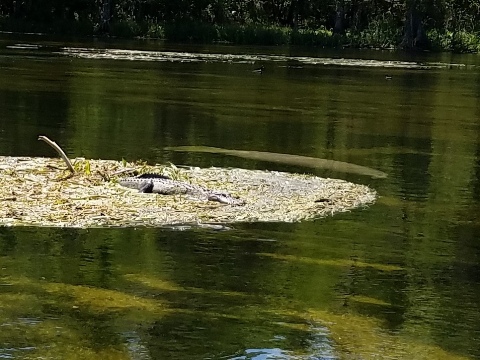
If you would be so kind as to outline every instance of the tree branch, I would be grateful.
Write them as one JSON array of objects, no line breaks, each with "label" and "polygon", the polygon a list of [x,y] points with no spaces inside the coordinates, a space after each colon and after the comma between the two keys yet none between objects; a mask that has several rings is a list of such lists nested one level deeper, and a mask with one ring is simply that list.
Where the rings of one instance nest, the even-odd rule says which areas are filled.
[{"label": "tree branch", "polygon": [[68,158],[64,151],[54,142],[49,139],[48,137],[44,136],[39,136],[38,139],[45,142],[50,146],[55,149],[58,154],[59,154],[66,164],[68,168],[72,173],[72,174],[76,172],[71,162]]}]

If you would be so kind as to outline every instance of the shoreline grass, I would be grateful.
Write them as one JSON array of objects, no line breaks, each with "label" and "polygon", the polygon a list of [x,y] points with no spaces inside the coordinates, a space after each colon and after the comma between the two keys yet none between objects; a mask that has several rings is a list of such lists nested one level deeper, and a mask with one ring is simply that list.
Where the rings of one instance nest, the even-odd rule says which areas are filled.
[{"label": "shoreline grass", "polygon": [[[132,20],[123,20],[111,22],[108,33],[103,33],[99,31],[98,25],[88,21],[72,21],[60,20],[49,24],[15,20],[5,17],[0,17],[0,31],[19,33],[39,33],[47,35],[78,36],[83,37],[98,36],[102,37],[129,39],[135,38],[160,39],[168,42],[205,44],[218,43],[225,43],[235,45],[293,45],[332,48],[358,48],[395,49],[401,43],[402,29],[391,26],[386,22],[381,21],[372,23],[368,28],[357,32],[348,31],[343,35],[334,34],[331,30],[325,28],[313,29],[295,29],[274,25],[240,24],[235,23],[220,25],[201,22],[167,22],[163,23],[152,21],[137,22]],[[464,31],[454,32],[434,29],[427,31],[428,45],[426,50],[438,52],[445,51],[460,53],[480,53],[480,34],[471,33]]]}]

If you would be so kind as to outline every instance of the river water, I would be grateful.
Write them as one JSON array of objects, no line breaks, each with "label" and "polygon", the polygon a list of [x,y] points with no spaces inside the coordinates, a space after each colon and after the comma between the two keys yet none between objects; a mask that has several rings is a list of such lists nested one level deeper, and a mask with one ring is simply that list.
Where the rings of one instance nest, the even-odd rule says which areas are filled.
[{"label": "river water", "polygon": [[[379,200],[370,207],[314,221],[298,223],[240,223],[221,231],[197,228],[155,229],[149,228],[77,229],[0,227],[0,358],[22,359],[372,359],[479,359],[480,351],[480,59],[477,55],[414,54],[374,51],[330,51],[319,49],[176,45],[142,41],[66,41],[34,35],[24,37],[0,34],[0,156],[55,156],[51,149],[36,139],[42,133],[59,143],[71,157],[138,160],[200,166],[236,167],[307,173],[369,185],[379,193]],[[173,151],[176,146],[198,146],[292,154],[347,162],[383,171],[386,178],[232,156],[224,153]],[[252,72],[263,64],[264,72]]]}]

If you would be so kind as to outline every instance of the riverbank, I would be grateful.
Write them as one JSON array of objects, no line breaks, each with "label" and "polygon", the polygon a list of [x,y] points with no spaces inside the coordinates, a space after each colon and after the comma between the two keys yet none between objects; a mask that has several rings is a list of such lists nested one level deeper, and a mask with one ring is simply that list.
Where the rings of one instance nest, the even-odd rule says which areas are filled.
[{"label": "riverbank", "polygon": [[[115,21],[110,24],[108,33],[99,31],[98,26],[91,22],[85,21],[55,21],[48,24],[15,20],[0,16],[0,32],[31,33],[80,37],[97,37],[131,39],[140,38],[160,39],[168,42],[208,44],[217,43],[224,43],[236,45],[292,45],[331,48],[354,48],[395,49],[401,47],[403,29],[399,27],[393,27],[386,24],[375,23],[360,32],[347,31],[342,35],[334,34],[332,30],[323,27],[316,29],[293,29],[289,27],[250,24],[246,25],[233,23],[224,25],[212,24],[204,22],[158,22],[148,21],[138,22],[130,20]],[[476,53],[480,51],[480,38],[477,34],[464,31],[455,32],[444,30],[433,29],[426,32],[427,43],[419,50],[439,51],[447,51],[461,53]]]}]

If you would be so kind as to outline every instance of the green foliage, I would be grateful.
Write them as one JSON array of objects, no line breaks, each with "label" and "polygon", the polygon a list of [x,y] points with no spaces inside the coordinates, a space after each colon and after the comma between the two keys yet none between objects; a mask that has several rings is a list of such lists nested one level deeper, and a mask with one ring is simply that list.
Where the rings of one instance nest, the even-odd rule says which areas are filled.
[{"label": "green foliage", "polygon": [[468,33],[464,31],[460,31],[455,33],[452,37],[451,46],[451,50],[455,52],[463,52],[461,53],[470,52],[476,52],[480,51],[480,36],[476,34]]},{"label": "green foliage", "polygon": [[145,36],[149,38],[154,38],[161,39],[165,38],[165,32],[164,27],[157,23],[149,23],[147,27],[147,32],[146,30]]},{"label": "green foliage", "polygon": [[238,44],[251,44],[274,45],[281,45],[289,43],[290,33],[291,30],[287,28],[276,26],[261,26],[250,24],[248,25],[231,25],[222,27],[219,31],[222,41]]},{"label": "green foliage", "polygon": [[172,163],[170,161],[169,166],[162,167],[162,175],[168,176],[169,177],[174,180],[184,180],[180,171],[179,168]]},{"label": "green foliage", "polygon": [[452,35],[450,32],[437,30],[438,29],[434,29],[427,32],[427,33],[430,43],[430,47],[434,50],[450,49],[451,47],[451,39]]},{"label": "green foliage", "polygon": [[[0,2],[0,30],[22,32],[37,32],[73,35],[107,35],[126,38],[137,37],[160,38],[175,42],[205,43],[222,42],[242,44],[280,45],[291,44],[334,47],[343,45],[381,48],[398,46],[402,42],[406,19],[410,16],[423,26],[431,37],[430,42],[431,48],[464,52],[475,52],[479,50],[478,37],[480,22],[479,1],[454,0],[450,1],[440,0],[341,1],[335,0],[287,1],[276,2],[259,0],[240,1],[226,0],[203,0],[199,1],[171,0],[73,0],[66,3],[59,0],[44,0],[46,1]],[[338,20],[346,36],[333,36],[331,32]],[[409,36],[411,43],[417,44],[413,38],[418,34],[414,29]],[[429,42],[421,41],[421,46],[426,46]]]},{"label": "green foliage", "polygon": [[140,25],[136,21],[129,19],[131,20],[124,20],[112,22],[110,25],[110,34],[114,36],[120,37],[127,38],[138,36],[142,33]]},{"label": "green foliage", "polygon": [[350,33],[350,39],[353,45],[359,47],[390,48],[395,46],[400,43],[401,33],[401,28],[399,28],[387,17],[383,15],[372,20],[365,29],[357,33]]},{"label": "green foliage", "polygon": [[336,47],[342,45],[344,42],[344,37],[338,35],[334,35],[331,31],[325,29],[325,28],[321,28],[317,30],[300,30],[292,31],[290,38],[290,43],[294,45],[313,46]]},{"label": "green foliage", "polygon": [[91,165],[89,160],[76,160],[73,165],[74,168],[77,173],[82,173],[88,176],[89,175],[91,175]]},{"label": "green foliage", "polygon": [[127,19],[125,20],[115,21],[110,24],[109,33],[112,36],[123,38],[141,37],[154,38],[164,38],[165,34],[164,27],[159,24],[155,22],[149,21],[137,22],[132,19]]},{"label": "green foliage", "polygon": [[287,27],[275,26],[262,26],[250,24],[238,25],[239,24],[220,25],[216,25],[201,23],[192,23],[170,23],[166,25],[164,34],[167,39],[171,41],[182,42],[205,43],[220,42],[237,44],[278,45],[288,45],[325,46],[332,47],[341,45],[344,41],[343,37],[333,35],[331,31],[322,28],[315,30],[302,29],[296,30]]},{"label": "green foliage", "polygon": [[455,32],[455,33],[448,31],[440,31],[435,29],[428,32],[427,34],[431,44],[431,48],[434,50],[447,50],[455,52],[464,53],[473,53],[480,52],[480,35],[476,34],[469,33],[464,31]]}]

